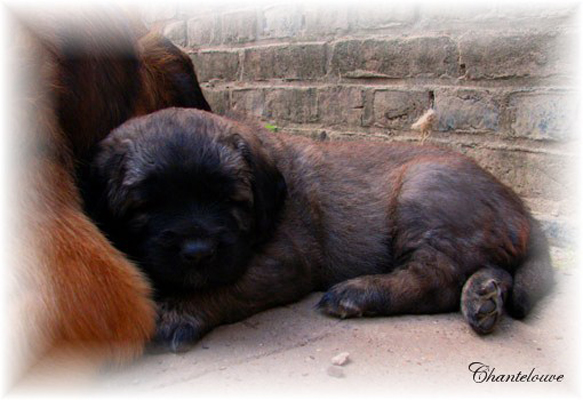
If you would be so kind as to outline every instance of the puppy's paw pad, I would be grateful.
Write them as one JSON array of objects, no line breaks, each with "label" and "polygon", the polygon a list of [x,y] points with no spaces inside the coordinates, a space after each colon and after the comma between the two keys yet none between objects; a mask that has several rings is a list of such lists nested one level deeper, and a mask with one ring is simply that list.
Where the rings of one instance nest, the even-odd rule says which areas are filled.
[{"label": "puppy's paw pad", "polygon": [[502,291],[498,284],[493,280],[488,280],[481,284],[479,288],[470,296],[463,299],[463,312],[471,327],[479,334],[487,334],[493,331],[503,313],[503,306],[504,300]]},{"label": "puppy's paw pad", "polygon": [[368,313],[367,306],[367,293],[363,288],[350,284],[350,282],[344,282],[334,286],[325,294],[317,305],[318,309],[327,314],[340,318],[360,317]]}]

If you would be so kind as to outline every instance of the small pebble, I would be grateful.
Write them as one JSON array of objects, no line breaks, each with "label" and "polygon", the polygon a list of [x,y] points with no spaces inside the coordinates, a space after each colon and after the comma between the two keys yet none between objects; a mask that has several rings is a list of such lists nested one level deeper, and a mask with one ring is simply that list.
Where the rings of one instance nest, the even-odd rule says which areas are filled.
[{"label": "small pebble", "polygon": [[332,377],[338,378],[342,378],[345,376],[344,372],[342,368],[337,366],[330,366],[327,370],[327,374]]},{"label": "small pebble", "polygon": [[338,354],[331,359],[332,364],[338,366],[342,366],[346,364],[349,360],[349,353],[347,352],[343,352]]}]

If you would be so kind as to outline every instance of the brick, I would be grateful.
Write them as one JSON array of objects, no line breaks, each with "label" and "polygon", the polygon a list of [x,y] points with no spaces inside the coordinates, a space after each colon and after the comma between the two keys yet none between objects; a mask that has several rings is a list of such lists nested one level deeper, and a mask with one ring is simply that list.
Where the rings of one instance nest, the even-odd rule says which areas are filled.
[{"label": "brick", "polygon": [[260,36],[272,38],[284,38],[296,36],[302,28],[302,14],[299,6],[292,4],[284,4],[267,8],[263,11],[262,32]]},{"label": "brick", "polygon": [[472,131],[498,131],[500,120],[500,108],[499,103],[488,91],[468,90],[440,90],[435,92],[435,106],[439,119],[437,127],[439,131],[453,131],[457,130]]},{"label": "brick", "polygon": [[285,122],[306,123],[317,122],[318,115],[316,89],[312,88],[302,89],[292,88],[281,88],[279,89],[274,89],[266,93],[266,107],[264,116],[275,123],[280,124]]},{"label": "brick", "polygon": [[416,12],[415,8],[411,3],[385,2],[377,2],[372,5],[371,4],[348,7],[350,23],[353,29],[364,30],[377,29],[395,27],[400,27],[407,23],[414,22]]},{"label": "brick", "polygon": [[508,116],[510,123],[510,132],[512,136],[521,137],[538,140],[539,139],[562,140],[573,138],[577,132],[574,131],[578,108],[573,95],[566,93],[542,93],[538,94],[530,93],[518,93],[511,96],[508,105]]},{"label": "brick", "polygon": [[349,40],[340,42],[335,45],[332,60],[332,71],[344,77],[353,78],[381,77],[390,78],[406,78],[410,77],[429,78],[435,78],[443,76],[456,76],[458,73],[456,45],[451,39],[444,37],[426,37],[423,38],[387,39]]},{"label": "brick", "polygon": [[371,127],[374,123],[374,104],[375,90],[371,88],[367,88],[363,90],[363,99],[364,107],[362,119],[362,127]]},{"label": "brick", "polygon": [[334,87],[318,90],[318,106],[320,121],[329,126],[341,125],[346,126],[361,126],[364,109],[363,89],[351,87]]},{"label": "brick", "polygon": [[563,157],[555,155],[506,150],[502,149],[496,150],[480,147],[463,149],[463,152],[473,158],[483,167],[507,185],[514,189],[521,197],[530,198],[542,198],[550,200],[559,201],[569,196],[574,183],[574,174],[564,174],[569,167],[569,161]]},{"label": "brick", "polygon": [[239,61],[239,55],[237,52],[219,51],[203,51],[192,54],[192,58],[197,72],[198,77],[201,82],[205,82],[214,79],[229,81],[234,81],[238,79]]},{"label": "brick", "polygon": [[349,30],[349,20],[348,9],[345,7],[332,7],[324,5],[315,5],[305,9],[305,34],[308,36],[317,38],[321,36],[334,35],[341,35],[347,33]]},{"label": "brick", "polygon": [[214,113],[222,115],[226,113],[226,111],[230,109],[229,102],[229,92],[226,90],[219,90],[202,86],[203,95],[204,95],[211,108]]},{"label": "brick", "polygon": [[489,29],[501,29],[516,28],[517,24],[522,28],[547,26],[551,24],[555,26],[565,23],[556,19],[566,19],[576,15],[577,10],[575,2],[570,4],[558,2],[554,4],[542,2],[530,2],[526,7],[524,3],[516,2],[506,2],[502,8],[493,2],[478,2],[468,3],[461,6],[453,2],[427,7],[420,7],[420,14],[421,20],[419,26],[423,28],[433,28],[448,25],[447,28],[462,26],[466,32],[470,23],[474,29],[481,24]]},{"label": "brick", "polygon": [[243,73],[244,79],[257,80],[277,79],[294,80],[307,80],[320,77],[326,75],[326,52],[325,45],[321,44],[300,44],[296,45],[270,46],[246,49],[244,55],[244,68]]},{"label": "brick", "polygon": [[432,7],[424,7],[420,8],[420,13],[423,19],[431,19],[436,20],[441,23],[448,21],[464,21],[469,22],[490,21],[496,19],[504,19],[516,23],[519,19],[524,23],[524,18],[544,18],[560,16],[567,16],[567,14],[574,11],[574,3],[566,7],[549,7],[549,4],[539,3],[533,2],[525,8],[524,4],[509,2],[502,7],[492,2],[473,2],[475,3],[462,6],[454,3],[442,4]]},{"label": "brick", "polygon": [[[475,2],[463,5],[452,3],[444,3],[433,6],[419,8],[419,26],[425,29],[435,29],[436,27],[449,29],[463,27],[466,33],[468,30],[468,26],[474,26],[485,22],[490,24],[490,26],[494,25],[497,21],[504,22],[504,17],[508,17],[508,15],[497,15],[495,5],[485,2]],[[508,3],[501,9],[505,10],[508,9]]]},{"label": "brick", "polygon": [[465,79],[502,79],[514,77],[545,77],[561,72],[561,65],[566,63],[563,54],[564,44],[559,36],[552,34],[521,34],[505,35],[498,32],[494,34],[474,33],[464,36],[460,41],[460,62],[466,70]]},{"label": "brick", "polygon": [[231,94],[231,100],[232,108],[234,111],[242,113],[246,115],[252,115],[260,118],[264,116],[265,112],[265,96],[262,89],[243,89],[239,90],[233,90]]},{"label": "brick", "polygon": [[392,129],[402,129],[409,130],[411,125],[418,118],[430,107],[430,97],[429,92],[425,91],[384,90],[377,90],[374,94],[373,106],[374,114],[374,125],[377,126]]},{"label": "brick", "polygon": [[166,25],[163,30],[163,35],[170,40],[175,44],[182,47],[186,47],[186,23],[183,21],[176,21],[178,22],[173,22]]},{"label": "brick", "polygon": [[281,132],[291,135],[308,137],[309,138],[316,141],[326,141],[330,140],[328,133],[324,130],[320,128],[306,128],[304,127],[300,128],[289,126],[281,127]]},{"label": "brick", "polygon": [[252,41],[257,38],[257,16],[256,11],[252,10],[240,11],[227,13],[222,16],[222,31],[223,43],[242,43]]},{"label": "brick", "polygon": [[187,42],[189,47],[193,48],[197,48],[200,46],[216,44],[220,44],[222,40],[221,25],[221,19],[216,15],[212,14],[201,17],[189,19],[187,22]]}]

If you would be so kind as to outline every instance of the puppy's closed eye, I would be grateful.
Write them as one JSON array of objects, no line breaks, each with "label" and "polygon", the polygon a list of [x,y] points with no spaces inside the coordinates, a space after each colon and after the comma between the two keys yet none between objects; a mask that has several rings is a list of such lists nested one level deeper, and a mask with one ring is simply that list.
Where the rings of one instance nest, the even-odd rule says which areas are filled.
[{"label": "puppy's closed eye", "polygon": [[171,230],[165,230],[160,233],[158,239],[162,245],[170,246],[174,244],[178,238],[178,234],[175,232]]},{"label": "puppy's closed eye", "polygon": [[130,223],[130,229],[134,230],[135,231],[140,230],[146,226],[149,220],[148,214],[143,212],[138,212],[131,217],[130,220],[129,225]]},{"label": "puppy's closed eye", "polygon": [[175,231],[169,230],[165,230],[160,233],[160,239],[165,240],[172,240],[176,239],[178,235]]}]

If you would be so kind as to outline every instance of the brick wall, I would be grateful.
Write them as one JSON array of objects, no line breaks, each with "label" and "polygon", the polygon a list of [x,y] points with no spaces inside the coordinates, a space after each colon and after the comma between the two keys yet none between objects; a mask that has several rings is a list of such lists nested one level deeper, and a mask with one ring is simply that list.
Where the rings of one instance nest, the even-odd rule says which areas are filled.
[{"label": "brick wall", "polygon": [[247,6],[224,3],[217,5],[164,4],[147,9],[143,18],[160,27],[164,34],[191,54],[207,99],[216,113],[234,110],[255,116],[290,133],[310,136],[320,140],[375,140],[418,141],[421,135],[410,130],[410,126],[427,108],[434,107],[440,119],[428,142],[454,148],[475,158],[479,163],[517,191],[544,222],[547,232],[555,244],[565,244],[572,239],[575,181],[570,166],[575,161],[574,130],[577,102],[575,92],[576,8],[569,4],[506,6],[483,4],[472,8],[449,5],[401,5],[391,2],[337,5],[313,5],[294,3],[258,4]]}]

